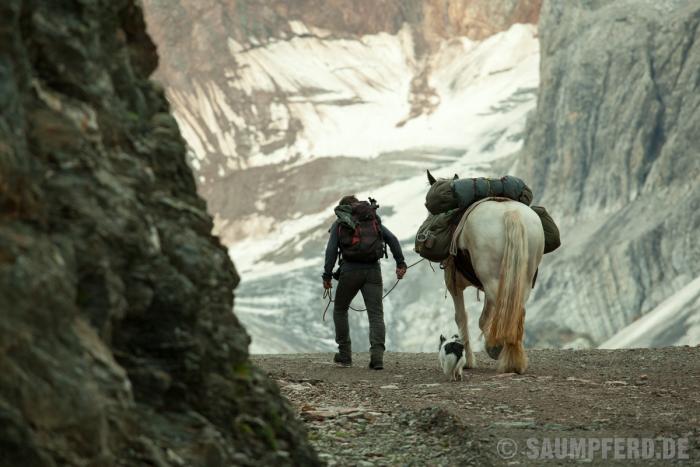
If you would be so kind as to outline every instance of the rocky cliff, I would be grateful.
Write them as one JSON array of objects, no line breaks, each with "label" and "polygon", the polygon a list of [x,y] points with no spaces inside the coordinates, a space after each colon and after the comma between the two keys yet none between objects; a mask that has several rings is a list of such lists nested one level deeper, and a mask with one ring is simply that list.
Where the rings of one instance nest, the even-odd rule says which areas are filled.
[{"label": "rocky cliff", "polygon": [[636,341],[626,340],[626,345],[667,345],[675,343],[697,343],[700,333],[696,317],[700,312],[700,302],[694,298],[697,286],[689,287],[700,274],[700,245],[697,240],[700,221],[700,6],[697,1],[550,1],[544,3],[539,27],[541,48],[540,87],[536,110],[528,122],[520,170],[539,195],[535,201],[550,207],[556,219],[562,220],[563,248],[546,259],[528,314],[531,321],[538,321],[540,333],[533,341],[554,346],[578,337],[590,345],[599,344],[683,288],[686,301],[674,305],[677,311],[646,331],[659,335]]},{"label": "rocky cliff", "polygon": [[161,89],[148,80],[158,63],[156,49],[146,32],[140,4],[133,0],[30,1],[6,0],[0,4],[0,304],[0,464],[4,466],[101,465],[204,465],[317,464],[300,425],[275,387],[247,358],[248,336],[231,311],[234,289],[239,279],[225,249],[211,233],[212,223],[185,159],[186,148]]}]

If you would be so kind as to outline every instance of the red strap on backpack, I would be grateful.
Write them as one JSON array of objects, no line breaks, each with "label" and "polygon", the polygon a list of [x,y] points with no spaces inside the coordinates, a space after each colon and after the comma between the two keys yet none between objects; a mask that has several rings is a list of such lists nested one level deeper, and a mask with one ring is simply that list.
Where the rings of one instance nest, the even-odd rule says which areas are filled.
[{"label": "red strap on backpack", "polygon": [[356,245],[360,243],[360,238],[361,238],[359,225],[357,225],[353,233],[353,235],[351,241],[351,245]]}]

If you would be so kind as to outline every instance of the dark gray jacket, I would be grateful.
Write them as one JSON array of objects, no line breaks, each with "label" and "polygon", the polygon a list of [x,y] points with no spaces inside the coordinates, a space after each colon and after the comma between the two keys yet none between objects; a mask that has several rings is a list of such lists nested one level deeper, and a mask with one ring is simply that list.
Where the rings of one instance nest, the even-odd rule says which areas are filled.
[{"label": "dark gray jacket", "polygon": [[[322,275],[324,280],[330,280],[338,255],[339,246],[338,233],[338,220],[329,229],[330,236],[325,253],[325,260],[324,271]],[[397,268],[406,266],[399,242],[396,236],[388,229],[383,225],[381,225],[381,230],[384,241],[389,247],[397,264]],[[361,263],[345,261],[343,260],[340,267],[342,271],[377,268],[379,267],[379,261],[371,263]]]}]

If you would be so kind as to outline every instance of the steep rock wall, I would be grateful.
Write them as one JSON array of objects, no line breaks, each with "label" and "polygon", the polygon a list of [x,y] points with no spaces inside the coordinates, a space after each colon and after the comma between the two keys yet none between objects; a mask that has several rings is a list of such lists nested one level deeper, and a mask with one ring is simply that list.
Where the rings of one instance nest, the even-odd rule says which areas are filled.
[{"label": "steep rock wall", "polygon": [[238,276],[223,246],[211,235],[212,223],[185,160],[185,145],[161,89],[148,80],[158,61],[156,49],[146,33],[140,4],[133,0],[32,1],[6,0],[0,4],[0,299],[0,464],[10,466],[94,465],[204,465],[317,464],[317,458],[306,443],[304,431],[274,385],[248,361],[249,338],[231,311]]},{"label": "steep rock wall", "polygon": [[541,83],[536,111],[529,120],[520,172],[534,187],[537,203],[545,204],[562,223],[563,247],[545,260],[529,315],[541,322],[549,321],[552,329],[534,329],[533,343],[560,344],[577,337],[584,337],[588,344],[598,344],[654,307],[700,275],[700,245],[696,240],[700,222],[700,79],[700,4],[690,1],[577,1],[567,2],[545,1],[540,22],[541,58]]}]

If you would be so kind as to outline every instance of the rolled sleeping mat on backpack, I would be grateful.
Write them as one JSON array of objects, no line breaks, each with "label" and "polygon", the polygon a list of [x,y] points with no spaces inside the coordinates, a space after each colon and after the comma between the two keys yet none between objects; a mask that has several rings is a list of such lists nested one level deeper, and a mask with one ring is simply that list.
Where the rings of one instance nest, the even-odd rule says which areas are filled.
[{"label": "rolled sleeping mat on backpack", "polygon": [[463,208],[467,207],[475,202],[488,197],[506,197],[523,203],[529,205],[532,200],[532,192],[522,179],[512,176],[504,176],[499,179],[483,178],[473,178],[452,180],[452,188],[459,208]]},{"label": "rolled sleeping mat on backpack", "polygon": [[513,176],[505,176],[500,179],[503,185],[503,196],[524,203],[522,204],[530,205],[533,196],[531,189],[527,186],[523,180]]}]

